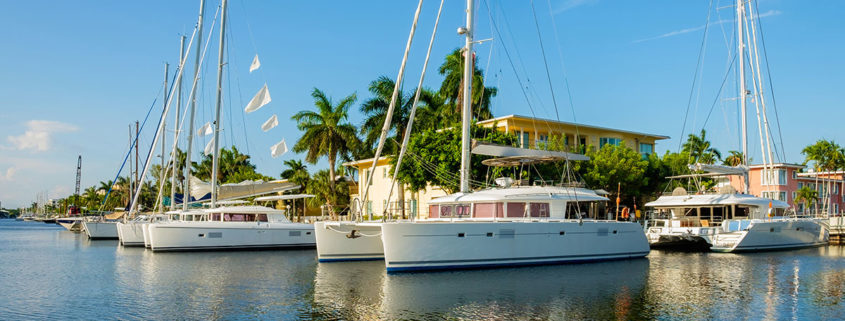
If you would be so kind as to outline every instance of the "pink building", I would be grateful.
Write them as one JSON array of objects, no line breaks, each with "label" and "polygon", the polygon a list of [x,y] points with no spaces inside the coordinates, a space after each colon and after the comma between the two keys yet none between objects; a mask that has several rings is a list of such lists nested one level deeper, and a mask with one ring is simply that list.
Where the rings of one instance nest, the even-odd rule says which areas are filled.
[{"label": "pink building", "polygon": [[[749,194],[753,195],[787,202],[800,214],[807,214],[817,211],[821,213],[828,212],[823,207],[829,197],[830,201],[830,213],[841,213],[845,204],[845,194],[843,190],[845,186],[845,172],[840,171],[834,172],[803,172],[806,166],[799,164],[778,163],[772,166],[773,174],[769,183],[764,182],[764,165],[749,165]],[[818,191],[819,199],[815,205],[808,209],[804,209],[804,203],[796,204],[795,199],[797,195],[797,189],[807,186]],[[738,191],[743,192],[743,178],[739,176],[730,176],[730,185]],[[830,184],[830,191],[827,190]]]}]

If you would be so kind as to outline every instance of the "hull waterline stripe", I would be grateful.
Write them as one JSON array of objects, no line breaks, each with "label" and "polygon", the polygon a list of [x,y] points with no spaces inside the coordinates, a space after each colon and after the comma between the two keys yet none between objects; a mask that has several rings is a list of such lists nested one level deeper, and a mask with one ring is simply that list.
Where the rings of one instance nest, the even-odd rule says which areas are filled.
[{"label": "hull waterline stripe", "polygon": [[451,260],[412,261],[402,261],[388,262],[389,265],[407,265],[430,264],[453,263],[493,262],[518,261],[536,261],[545,260],[566,259],[589,258],[595,258],[619,256],[646,256],[650,251],[644,251],[642,252],[631,252],[606,254],[588,255],[575,255],[553,256],[530,257],[510,258],[475,259]]}]

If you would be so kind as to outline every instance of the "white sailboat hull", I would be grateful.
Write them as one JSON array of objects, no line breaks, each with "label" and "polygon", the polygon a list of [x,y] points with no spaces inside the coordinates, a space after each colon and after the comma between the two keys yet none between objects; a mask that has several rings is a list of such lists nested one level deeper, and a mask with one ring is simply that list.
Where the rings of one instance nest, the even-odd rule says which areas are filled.
[{"label": "white sailboat hull", "polygon": [[382,227],[386,268],[388,272],[464,268],[494,267],[501,266],[549,264],[620,259],[643,257],[649,253],[649,246],[641,226],[635,223],[608,221],[584,221],[580,224],[578,220],[542,221],[481,222],[477,221],[441,222],[406,222],[384,223]]},{"label": "white sailboat hull", "polygon": [[315,222],[315,228],[316,244],[318,257],[318,261],[323,262],[361,260],[380,260],[384,258],[384,252],[381,235],[381,227],[382,223],[374,222],[359,223],[355,222]]},{"label": "white sailboat hull", "polygon": [[93,240],[100,239],[118,239],[117,224],[116,222],[82,222],[83,228],[86,234],[89,238]]},{"label": "white sailboat hull", "polygon": [[128,223],[117,223],[118,234],[121,245],[129,247],[138,246],[144,246],[143,225],[146,225],[148,223],[134,222],[130,222]]},{"label": "white sailboat hull", "polygon": [[68,230],[68,231],[77,232],[81,231],[82,227],[81,220],[81,218],[59,218],[58,220],[57,218],[57,223]]},{"label": "white sailboat hull", "polygon": [[229,249],[258,249],[281,248],[314,248],[316,244],[313,225],[297,223],[237,222],[184,222],[156,223],[147,225],[150,248],[154,251],[224,250]]},{"label": "white sailboat hull", "polygon": [[[724,221],[723,228],[731,232],[721,232],[713,237],[711,250],[717,252],[742,252],[800,248],[820,246],[828,243],[829,239],[828,226],[815,219],[775,219],[771,220],[758,220]],[[745,226],[739,223],[750,222]]]}]

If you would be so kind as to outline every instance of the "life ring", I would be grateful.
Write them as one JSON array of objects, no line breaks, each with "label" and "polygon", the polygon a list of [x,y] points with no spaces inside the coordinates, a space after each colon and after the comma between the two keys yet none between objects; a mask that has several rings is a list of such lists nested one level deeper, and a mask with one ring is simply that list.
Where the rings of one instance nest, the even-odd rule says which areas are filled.
[{"label": "life ring", "polygon": [[629,208],[626,207],[622,209],[622,216],[624,219],[628,219],[629,217]]}]

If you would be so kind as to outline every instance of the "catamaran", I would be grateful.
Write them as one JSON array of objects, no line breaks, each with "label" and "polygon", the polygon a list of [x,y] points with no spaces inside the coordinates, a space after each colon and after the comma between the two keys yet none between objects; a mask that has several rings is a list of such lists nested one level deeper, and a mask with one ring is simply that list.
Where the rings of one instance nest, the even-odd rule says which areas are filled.
[{"label": "catamaran", "polygon": [[[742,147],[742,164],[732,167],[716,165],[696,164],[689,167],[696,173],[687,176],[693,178],[705,176],[742,175],[744,193],[738,194],[726,185],[726,193],[714,195],[703,194],[689,195],[681,189],[645,205],[654,208],[661,217],[646,226],[649,240],[654,246],[668,245],[686,249],[705,248],[718,252],[753,251],[810,247],[826,244],[829,239],[828,227],[820,219],[809,217],[798,217],[785,202],[749,195],[747,118],[747,101],[750,96],[758,111],[758,126],[763,157],[763,185],[772,185],[774,170],[770,169],[773,159],[766,109],[765,98],[763,94],[759,57],[757,51],[754,9],[746,10],[746,1],[737,0],[736,4],[738,55],[737,66],[739,77],[738,84],[740,96]],[[752,73],[752,89],[747,88],[745,73],[746,58]]]}]

